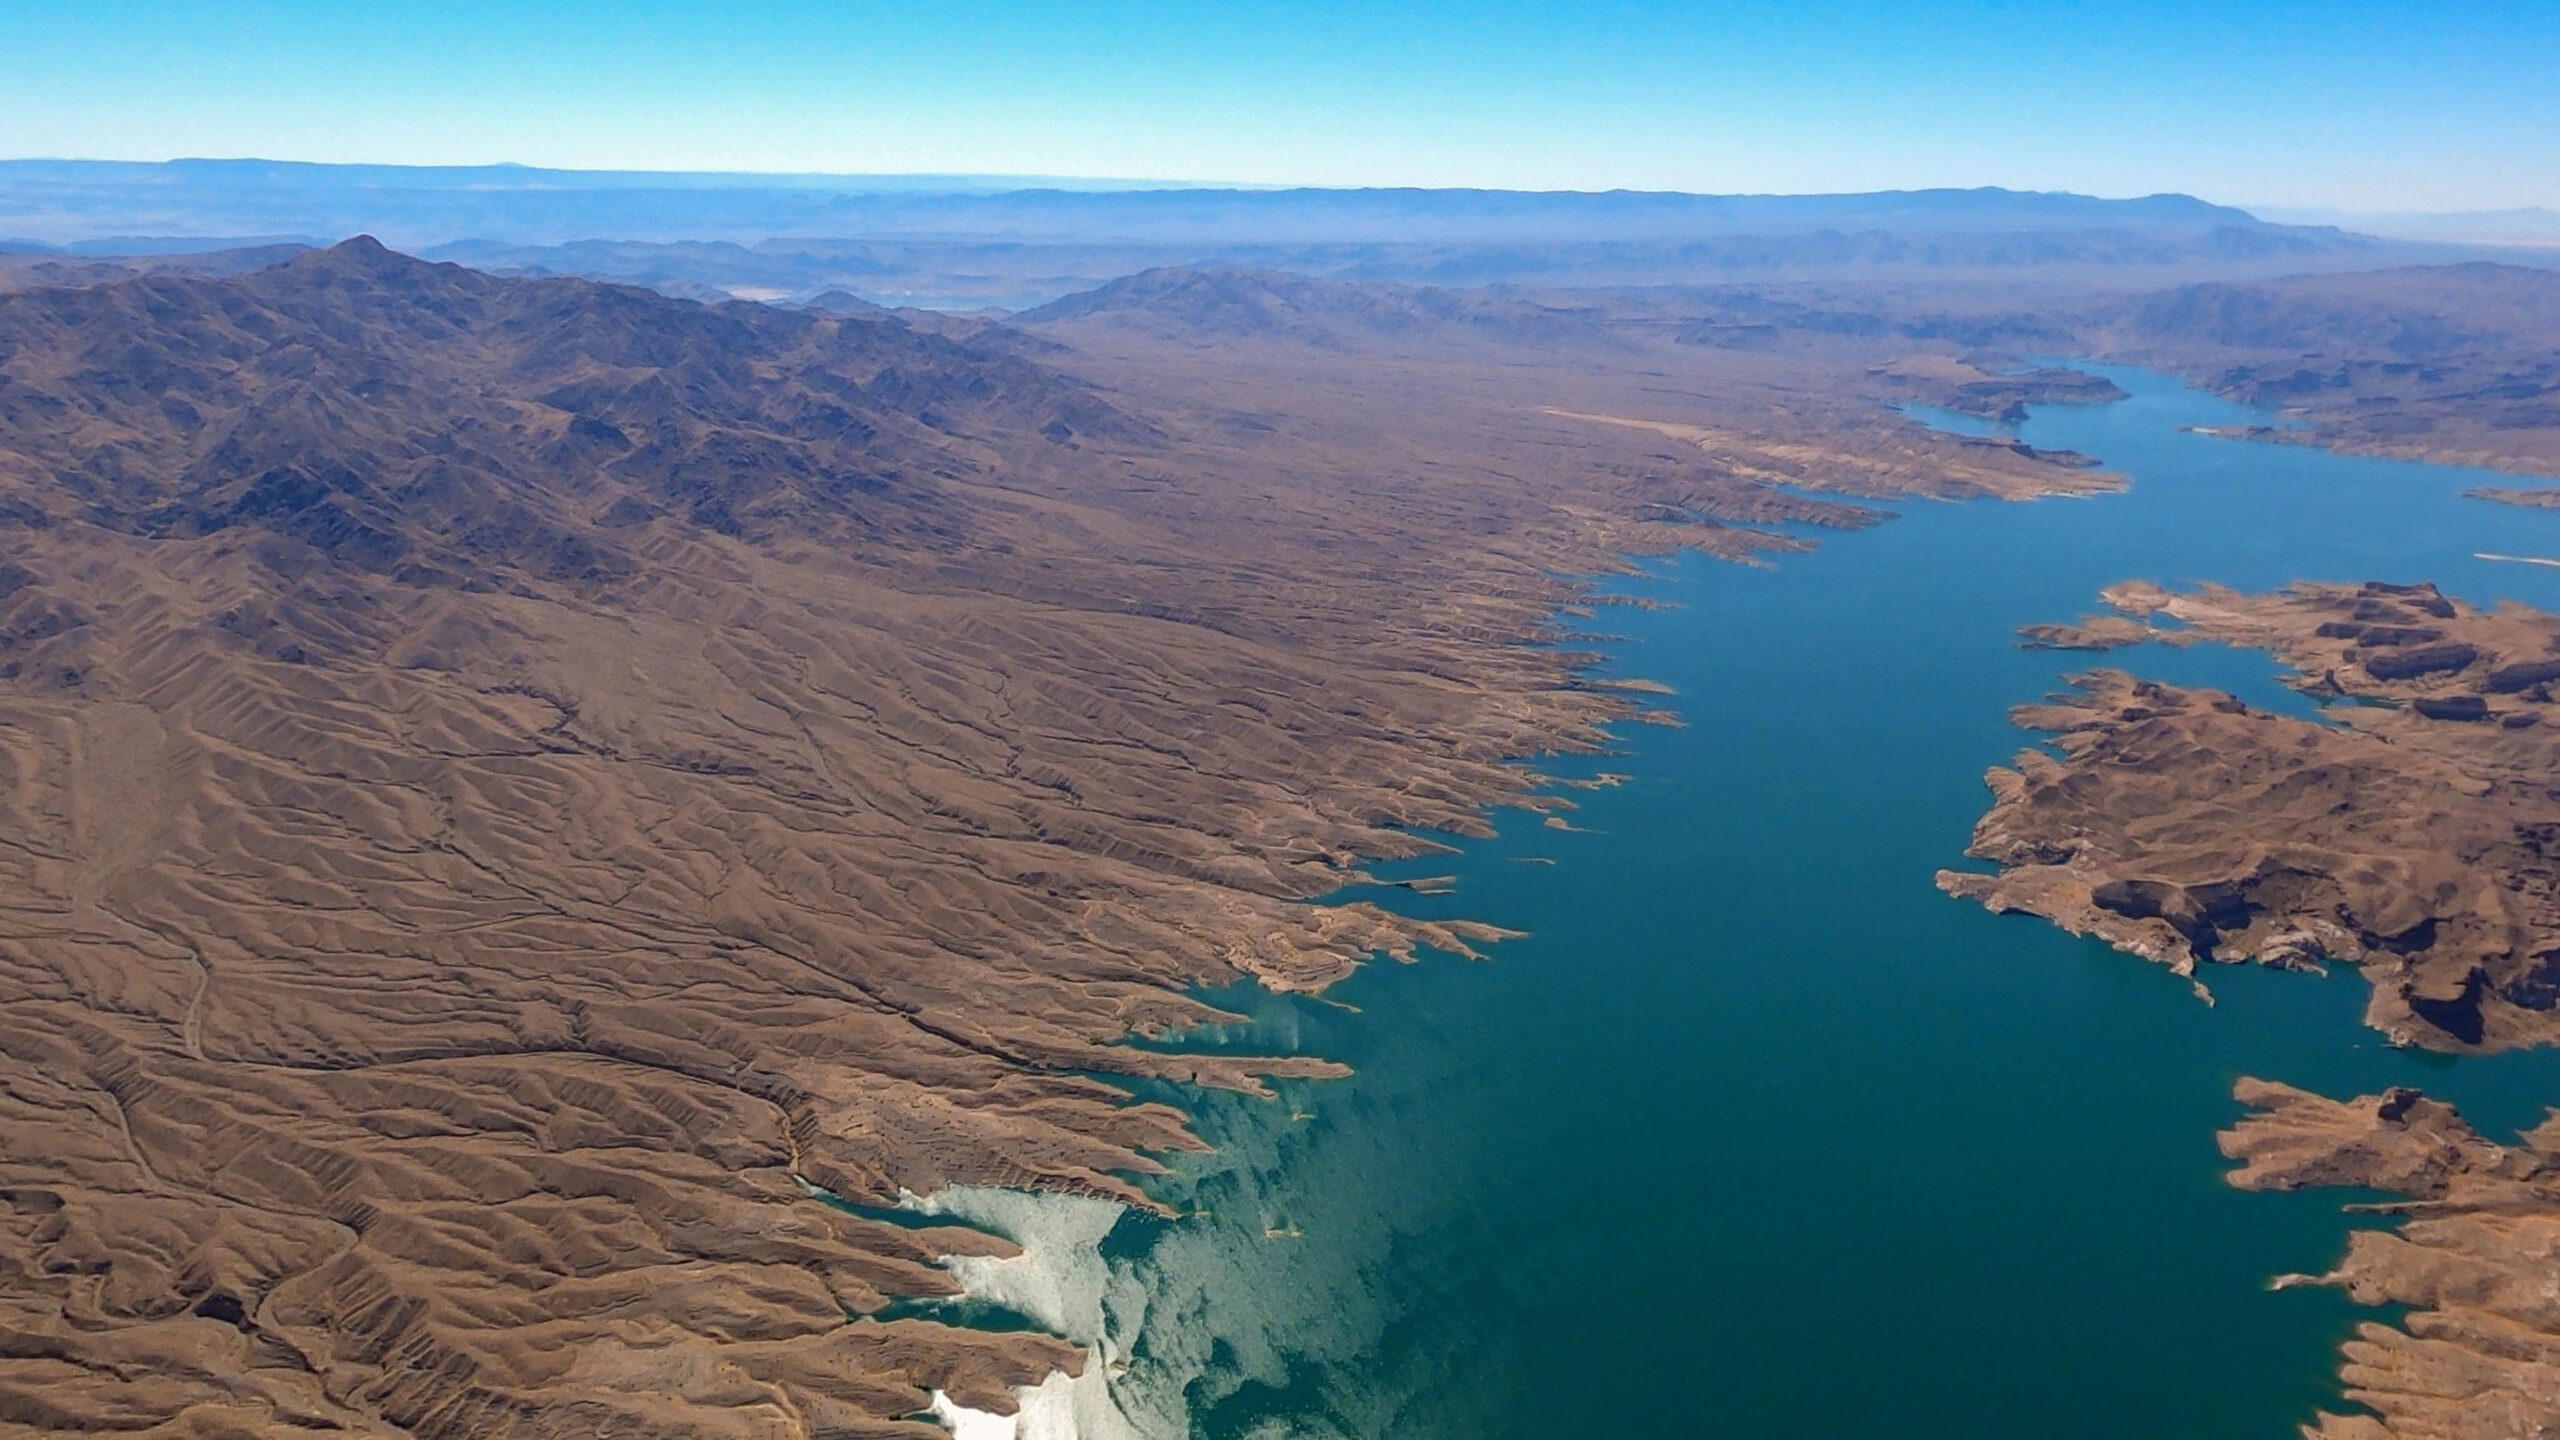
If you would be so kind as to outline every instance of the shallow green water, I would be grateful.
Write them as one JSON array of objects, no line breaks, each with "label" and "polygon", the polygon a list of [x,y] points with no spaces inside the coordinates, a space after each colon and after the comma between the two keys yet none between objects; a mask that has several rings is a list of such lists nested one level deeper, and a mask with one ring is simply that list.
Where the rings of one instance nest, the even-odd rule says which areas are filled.
[{"label": "shallow green water", "polygon": [[[2270,1274],[2324,1268],[2343,1248],[2341,1195],[2248,1196],[2224,1187],[2213,1133],[2237,1114],[2228,1087],[2243,1072],[2345,1093],[2410,1082],[2452,1098],[2493,1131],[2528,1122],[2560,1094],[2560,1054],[2457,1061],[2392,1051],[2358,1026],[2360,980],[2217,969],[2210,1009],[2167,972],[2023,917],[1998,918],[1933,890],[1986,801],[1978,776],[2026,743],[2004,712],[2049,690],[2076,658],[2013,648],[2015,626],[2082,615],[2110,581],[2438,580],[2452,594],[2560,606],[2560,570],[2472,560],[2474,550],[2560,555],[2560,517],[2458,498],[2481,475],[2188,435],[2176,427],[2255,417],[2141,372],[2113,372],[2134,398],[2108,407],[2039,411],[2024,438],[2094,454],[2135,481],[2126,495],[2022,504],[1909,504],[1902,519],[1759,571],[1687,557],[1623,587],[1682,608],[1602,611],[1620,671],[1671,683],[1685,728],[1623,726],[1624,754],[1556,768],[1629,772],[1627,785],[1584,795],[1573,834],[1506,812],[1497,839],[1402,870],[1459,875],[1454,895],[1367,894],[1409,913],[1474,917],[1532,932],[1485,960],[1375,965],[1320,1002],[1228,993],[1256,1022],[1195,1043],[1339,1057],[1358,1073],[1266,1104],[1212,1099],[1202,1121],[1221,1148],[1163,1191],[1210,1214],[1172,1227],[1131,1216],[1110,1237],[1115,1329],[1137,1336],[1122,1403],[1199,1436],[1612,1436],[2279,1437],[2336,1396],[2333,1349],[2358,1312],[2328,1290],[2267,1291]],[[2308,713],[2256,653],[2142,647],[2106,662]]]}]

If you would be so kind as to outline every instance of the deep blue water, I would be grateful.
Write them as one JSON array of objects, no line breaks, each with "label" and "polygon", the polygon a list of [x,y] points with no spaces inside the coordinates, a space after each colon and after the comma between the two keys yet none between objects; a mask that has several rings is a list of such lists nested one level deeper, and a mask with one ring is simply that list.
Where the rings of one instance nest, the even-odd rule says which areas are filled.
[{"label": "deep blue water", "polygon": [[1576,794],[1575,834],[1505,811],[1498,838],[1398,869],[1460,877],[1446,898],[1386,889],[1351,894],[1416,914],[1465,916],[1530,931],[1483,960],[1374,965],[1321,1000],[1226,993],[1253,1021],[1197,1043],[1338,1057],[1358,1070],[1349,1081],[1291,1086],[1277,1104],[1190,1096],[1218,1150],[1162,1190],[1207,1215],[1172,1225],[1130,1217],[1112,1237],[1121,1318],[1140,1335],[1127,1391],[1202,1436],[1570,1437],[2280,1437],[2337,1396],[2334,1348],[2360,1312],[2327,1289],[2267,1290],[2274,1273],[2327,1268],[2351,1223],[2338,1194],[2246,1195],[2225,1186],[2213,1134],[2236,1116],[2230,1083],[2247,1072],[2343,1094],[2408,1082],[2453,1099],[2493,1134],[2530,1122],[2560,1093],[2560,1053],[2457,1060],[2394,1051],[2359,1026],[2361,980],[2216,968],[2212,1008],[2166,971],[2025,917],[1997,918],[1933,889],[1986,802],[1979,775],[2032,740],[2004,718],[2074,667],[2103,662],[2308,713],[2259,653],[2149,646],[2092,658],[2016,649],[2014,627],[2088,613],[2102,584],[2130,578],[2267,587],[2297,579],[2433,579],[2462,597],[2560,607],[2560,569],[2476,561],[2474,551],[2560,555],[2560,516],[2460,498],[2481,474],[2194,436],[2177,427],[2265,418],[2142,372],[2110,371],[2133,397],[2106,407],[2040,409],[2020,430],[2035,445],[2083,450],[2132,478],[2128,493],[2096,499],[1900,505],[1901,519],[1759,570],[1685,556],[1620,586],[1680,608],[1603,610],[1616,672],[1667,681],[1683,728],[1622,725],[1623,754],[1556,762],[1554,774],[1628,773],[1624,786]]}]

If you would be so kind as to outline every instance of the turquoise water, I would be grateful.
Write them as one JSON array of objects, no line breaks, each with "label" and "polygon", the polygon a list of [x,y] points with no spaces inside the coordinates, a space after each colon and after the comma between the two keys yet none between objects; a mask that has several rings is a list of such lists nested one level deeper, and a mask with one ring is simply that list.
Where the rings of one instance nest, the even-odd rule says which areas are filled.
[{"label": "turquoise water", "polygon": [[[1581,794],[1571,834],[1506,811],[1497,838],[1402,870],[1460,877],[1446,898],[1382,888],[1358,898],[1528,930],[1485,960],[1374,965],[1320,1001],[1227,993],[1254,1021],[1193,1043],[1341,1058],[1358,1073],[1265,1103],[1191,1096],[1219,1153],[1187,1163],[1165,1197],[1208,1213],[1172,1226],[1131,1216],[1111,1236],[1116,1318],[1137,1336],[1125,1403],[1201,1437],[1287,1436],[2278,1437],[2336,1398],[2334,1347],[2360,1313],[2329,1290],[2268,1291],[2271,1274],[2327,1267],[2351,1223],[2336,1194],[2245,1195],[2224,1186],[2213,1134],[2235,1116],[2231,1080],[2248,1072],[2342,1094],[2409,1082],[2454,1099],[2484,1128],[2513,1129],[2560,1095],[2560,1053],[2459,1060],[2392,1051],[2359,1026],[2360,980],[2217,968],[2211,1008],[2165,971],[2024,917],[1998,918],[1934,891],[1986,801],[1978,776],[2028,741],[2004,716],[2091,658],[2016,650],[2015,626],[2082,615],[2110,581],[2438,580],[2451,594],[2560,606],[2560,570],[2473,560],[2473,551],[2560,555],[2560,517],[2459,498],[2480,474],[2192,436],[2177,427],[2264,418],[2141,372],[2109,371],[2133,396],[2109,407],[2038,410],[2023,438],[2098,456],[2135,482],[2125,495],[2021,504],[1905,504],[1903,518],[1761,571],[1683,557],[1622,586],[1681,608],[1604,611],[1616,672],[1669,682],[1684,728],[1623,725],[1623,753],[1553,768],[1631,774],[1624,786]],[[2103,661],[2309,713],[2256,653],[2146,646]]]}]

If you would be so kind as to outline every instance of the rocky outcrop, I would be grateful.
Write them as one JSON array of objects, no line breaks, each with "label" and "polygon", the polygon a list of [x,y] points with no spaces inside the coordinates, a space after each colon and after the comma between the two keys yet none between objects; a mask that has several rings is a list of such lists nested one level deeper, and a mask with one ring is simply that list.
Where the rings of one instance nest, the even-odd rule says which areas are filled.
[{"label": "rocky outcrop", "polygon": [[2141,621],[2123,615],[2097,615],[2083,618],[2080,622],[2034,624],[2022,627],[2018,631],[2020,647],[2030,649],[2104,651],[2141,643],[2151,638],[2151,629]]},{"label": "rocky outcrop", "polygon": [[2030,911],[2191,975],[2204,963],[2354,964],[2374,987],[2368,1019],[2396,1040],[2450,1049],[2488,1049],[2560,1038],[2560,799],[2560,731],[2549,691],[2531,677],[2560,644],[2560,619],[2512,608],[2483,613],[2421,586],[2302,587],[2266,596],[2117,587],[2111,644],[2136,620],[2156,639],[2257,644],[2291,664],[2302,687],[2341,700],[2328,724],[2260,712],[2218,692],[2181,689],[2106,670],[2078,678],[2074,693],[2016,712],[2021,725],[2054,733],[2057,755],[2031,750],[1989,776],[1995,804],[1976,829],[1969,854],[2000,864],[1998,873],[1943,872],[1941,888],[2005,911]]},{"label": "rocky outcrop", "polygon": [[2370,1208],[2401,1217],[2396,1228],[2355,1230],[2345,1257],[2327,1275],[2282,1277],[2276,1283],[2337,1285],[2362,1304],[2408,1307],[2404,1325],[2364,1322],[2345,1346],[2346,1398],[2370,1414],[2323,1414],[2303,1432],[2314,1440],[2504,1440],[2560,1434],[2560,1303],[2552,1281],[2560,1256],[2560,1111],[2510,1145],[2490,1144],[2448,1107],[2404,1088],[2338,1103],[2280,1084],[2244,1078],[2234,1092],[2253,1111],[2220,1137],[2224,1154],[2243,1162],[2230,1181],[2250,1191],[2349,1186],[2407,1198]]},{"label": "rocky outcrop", "polygon": [[2481,487],[2465,492],[2468,497],[2527,508],[2560,508],[2560,488]]}]

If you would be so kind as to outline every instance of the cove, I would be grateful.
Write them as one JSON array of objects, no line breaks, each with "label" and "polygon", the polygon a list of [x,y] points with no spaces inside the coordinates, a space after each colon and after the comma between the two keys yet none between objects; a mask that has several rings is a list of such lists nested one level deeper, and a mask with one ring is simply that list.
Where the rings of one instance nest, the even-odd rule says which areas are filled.
[{"label": "cove", "polygon": [[2363,1312],[2328,1289],[2267,1290],[2277,1272],[2326,1270],[2352,1223],[2337,1192],[2249,1196],[2225,1187],[2213,1134],[2238,1114],[2228,1088],[2244,1072],[2341,1095],[2409,1083],[2451,1100],[2495,1139],[2560,1101],[2560,1053],[2457,1060],[2393,1050],[2359,1024],[2363,981],[2214,966],[2210,1008],[2166,971],[2025,917],[1995,917],[1932,888],[1986,803],[1979,774],[2032,741],[2005,714],[2097,663],[2310,714],[2259,653],[2147,646],[2095,658],[2016,649],[2015,627],[2088,613],[2102,585],[2129,578],[2261,588],[2298,579],[2436,581],[2450,594],[2560,608],[2560,569],[2475,560],[2475,552],[2560,556],[2560,517],[2461,497],[2498,476],[2186,433],[2269,418],[2144,372],[2109,369],[2129,400],[2032,412],[2020,438],[2093,456],[2132,481],[2126,493],[2085,500],[1900,504],[1901,518],[1757,570],[1690,556],[1653,564],[1619,588],[1678,608],[1602,610],[1611,673],[1666,681],[1682,726],[1622,725],[1622,753],[1557,761],[1551,773],[1631,777],[1575,798],[1571,833],[1508,810],[1494,838],[1387,872],[1459,877],[1445,897],[1380,886],[1339,897],[1526,930],[1479,962],[1375,963],[1319,1000],[1241,988],[1210,997],[1253,1018],[1185,1044],[1345,1060],[1351,1079],[1284,1086],[1278,1102],[1181,1093],[1215,1147],[1153,1185],[1187,1220],[1125,1216],[1104,1242],[1109,1323],[1129,1370],[1111,1389],[1139,1431],[1207,1437],[1917,1436],[2279,1437],[2338,1398],[2335,1348]]}]

